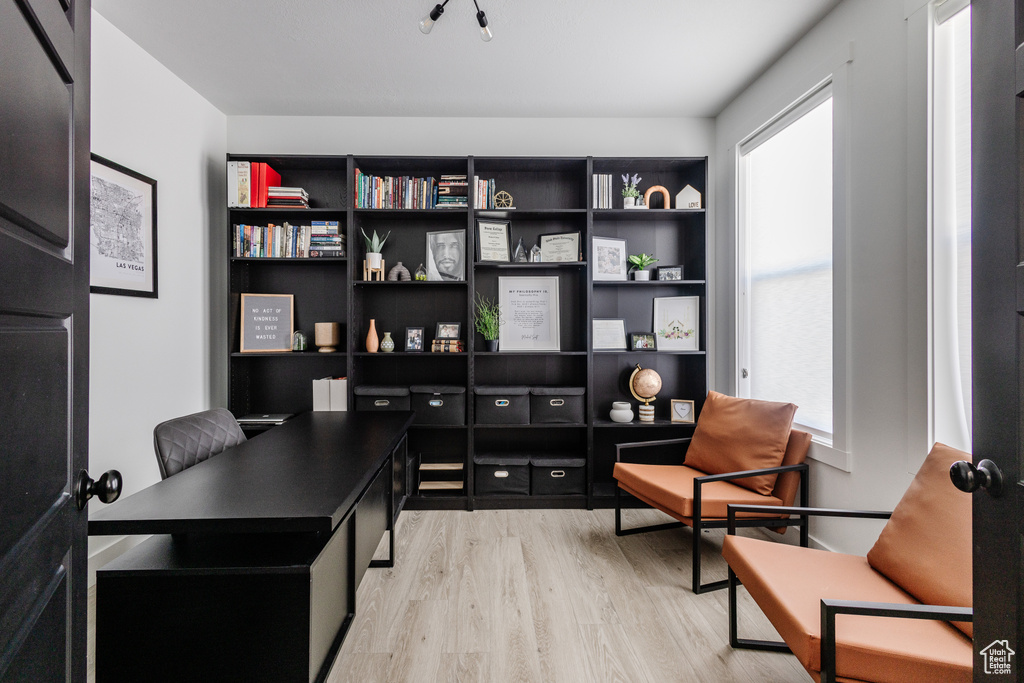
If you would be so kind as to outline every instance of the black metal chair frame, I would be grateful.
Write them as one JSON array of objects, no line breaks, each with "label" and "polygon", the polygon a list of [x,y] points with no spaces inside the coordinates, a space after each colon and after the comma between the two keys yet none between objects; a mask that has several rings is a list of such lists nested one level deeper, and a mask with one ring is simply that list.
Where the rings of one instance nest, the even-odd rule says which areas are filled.
[{"label": "black metal chair frame", "polygon": [[[796,471],[800,473],[800,505],[806,509],[808,502],[808,464],[799,464],[703,476],[694,478],[692,542],[691,554],[692,574],[691,584],[694,593],[698,594],[726,588],[729,583],[728,579],[701,584],[701,568],[700,547],[702,530],[727,528],[727,519],[702,520],[701,515],[701,488],[704,484],[720,481],[728,481],[766,474]],[[758,518],[734,520],[735,526],[746,527],[775,528],[793,526],[800,526],[800,545],[807,548],[809,541],[808,519],[803,516],[789,519],[769,518]],[[687,526],[679,521],[668,523],[623,529],[621,518],[621,488],[616,484],[615,493],[615,534],[621,536],[657,531]],[[622,450],[689,443],[691,437],[616,444],[616,462],[621,462]],[[757,506],[778,514],[784,514],[779,506]]]},{"label": "black metal chair frame", "polygon": [[[836,683],[836,631],[835,618],[837,614],[968,622],[973,622],[973,609],[961,607],[821,599],[821,662],[820,683]],[[738,638],[736,587],[740,583],[730,565],[728,584],[730,645],[735,649],[746,649],[787,652],[792,652],[785,642]],[[799,507],[781,508],[791,514],[852,518],[889,519],[892,512]],[[736,520],[736,512],[761,512],[767,510],[779,511],[776,506],[764,506],[729,504],[728,509],[728,534],[735,535],[736,529],[743,520]]]}]

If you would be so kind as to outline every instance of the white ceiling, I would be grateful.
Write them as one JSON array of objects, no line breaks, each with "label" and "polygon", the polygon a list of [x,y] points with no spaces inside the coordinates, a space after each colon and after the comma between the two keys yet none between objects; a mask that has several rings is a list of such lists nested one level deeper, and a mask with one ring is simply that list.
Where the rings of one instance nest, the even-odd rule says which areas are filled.
[{"label": "white ceiling", "polygon": [[481,41],[472,0],[451,0],[429,36],[418,31],[418,22],[438,0],[92,0],[97,11],[224,113],[237,115],[544,117],[709,117],[715,115],[840,0],[479,0],[495,37],[489,44]]}]

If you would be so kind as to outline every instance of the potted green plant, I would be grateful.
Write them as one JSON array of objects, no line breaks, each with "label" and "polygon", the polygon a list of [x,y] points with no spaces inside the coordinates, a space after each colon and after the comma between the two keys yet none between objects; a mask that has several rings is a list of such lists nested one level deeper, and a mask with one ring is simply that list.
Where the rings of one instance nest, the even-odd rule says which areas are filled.
[{"label": "potted green plant", "polygon": [[362,227],[360,229],[366,243],[366,256],[367,266],[372,269],[377,269],[381,268],[382,256],[381,252],[384,245],[391,233],[390,231],[381,239],[374,229],[372,238],[367,235]]},{"label": "potted green plant", "polygon": [[498,341],[501,323],[503,322],[501,318],[500,306],[497,301],[491,300],[477,292],[476,299],[476,306],[475,329],[484,337],[486,351],[493,352],[498,350]]},{"label": "potted green plant", "polygon": [[636,268],[634,275],[634,279],[643,281],[650,280],[650,272],[645,270],[646,267],[658,261],[653,255],[647,255],[645,252],[637,255],[630,255],[627,259],[632,268]]},{"label": "potted green plant", "polygon": [[622,191],[623,202],[624,208],[633,208],[636,204],[637,200],[640,195],[637,185],[642,178],[638,174],[634,174],[631,178],[628,173],[621,176],[624,183],[624,187]]}]

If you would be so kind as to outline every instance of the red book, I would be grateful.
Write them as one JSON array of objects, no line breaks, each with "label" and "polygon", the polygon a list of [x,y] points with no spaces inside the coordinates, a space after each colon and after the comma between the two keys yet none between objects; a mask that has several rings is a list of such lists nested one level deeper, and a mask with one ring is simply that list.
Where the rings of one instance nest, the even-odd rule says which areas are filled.
[{"label": "red book", "polygon": [[281,178],[280,174],[274,171],[267,163],[258,162],[253,164],[253,169],[252,194],[254,203],[253,206],[257,208],[266,208],[268,201],[268,187],[281,186]]}]

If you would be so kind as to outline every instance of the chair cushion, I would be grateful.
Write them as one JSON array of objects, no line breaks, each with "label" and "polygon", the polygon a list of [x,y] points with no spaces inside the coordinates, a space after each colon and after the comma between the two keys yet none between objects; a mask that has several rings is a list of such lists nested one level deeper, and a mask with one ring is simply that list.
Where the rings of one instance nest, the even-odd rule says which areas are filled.
[{"label": "chair cushion", "polygon": [[[924,604],[969,607],[973,605],[972,588],[972,497],[956,489],[949,478],[950,466],[957,460],[971,460],[971,455],[937,442],[900,501],[876,542],[866,556],[871,566]],[[969,636],[973,635],[972,624],[959,622],[955,625]]]},{"label": "chair cushion", "polygon": [[[619,483],[620,487],[651,505],[677,518],[692,518],[694,514],[693,506],[694,478],[708,474],[684,465],[656,465],[618,462],[614,465],[613,476]],[[701,486],[701,519],[726,518],[728,504],[782,505],[782,501],[772,496],[764,496],[729,482],[712,482]]]},{"label": "chair cushion", "polygon": [[162,479],[169,477],[231,447],[246,441],[245,436],[231,412],[223,408],[217,408],[177,418],[158,424],[154,429],[154,444]]},{"label": "chair cushion", "polygon": [[[820,599],[825,598],[860,601],[917,604],[916,600],[870,567],[866,558],[738,536],[726,536],[722,552],[729,565],[804,667],[810,671],[820,672]],[[972,642],[949,625],[940,621],[839,615],[837,619],[837,672],[838,676],[867,681],[910,683],[932,683],[936,681],[972,681]]]},{"label": "chair cushion", "polygon": [[[797,409],[794,404],[735,398],[711,391],[708,395],[698,420],[693,437],[686,453],[685,464],[701,471],[714,474],[780,466],[785,454],[793,418]],[[772,494],[777,474],[767,474],[735,481],[737,485],[767,496]]]}]

